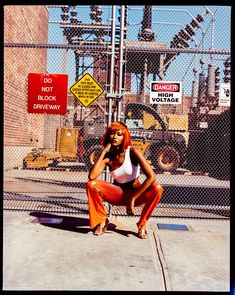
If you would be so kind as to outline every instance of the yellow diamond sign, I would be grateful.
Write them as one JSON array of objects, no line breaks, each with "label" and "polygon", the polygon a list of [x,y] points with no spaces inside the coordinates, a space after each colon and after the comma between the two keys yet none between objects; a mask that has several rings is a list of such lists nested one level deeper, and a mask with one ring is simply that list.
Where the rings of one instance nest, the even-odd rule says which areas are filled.
[{"label": "yellow diamond sign", "polygon": [[94,78],[88,73],[87,73],[79,79],[74,85],[70,87],[70,91],[77,99],[83,106],[87,107],[99,97],[104,91],[104,90]]}]

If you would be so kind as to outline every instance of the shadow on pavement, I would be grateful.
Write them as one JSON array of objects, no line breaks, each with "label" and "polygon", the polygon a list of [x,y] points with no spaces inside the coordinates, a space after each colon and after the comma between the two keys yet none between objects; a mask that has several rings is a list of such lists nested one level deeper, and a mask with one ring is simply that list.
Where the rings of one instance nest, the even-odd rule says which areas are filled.
[{"label": "shadow on pavement", "polygon": [[[94,230],[89,227],[89,218],[77,217],[59,216],[61,215],[39,212],[32,212],[28,214],[37,218],[32,222],[42,224],[42,225],[63,230],[65,230],[86,234],[93,231]],[[112,231],[122,235],[126,237],[129,237],[129,235],[133,235],[137,237],[138,237],[137,233],[134,232],[129,230],[117,229],[115,224],[109,222],[107,230],[108,231],[104,234],[108,234]]]}]

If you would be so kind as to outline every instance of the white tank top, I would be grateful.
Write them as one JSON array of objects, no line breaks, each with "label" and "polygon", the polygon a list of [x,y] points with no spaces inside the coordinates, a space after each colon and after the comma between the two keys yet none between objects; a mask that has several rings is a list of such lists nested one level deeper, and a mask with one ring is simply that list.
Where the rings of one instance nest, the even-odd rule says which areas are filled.
[{"label": "white tank top", "polygon": [[130,147],[129,145],[127,149],[126,149],[124,161],[122,165],[116,169],[110,172],[111,176],[113,177],[116,182],[121,183],[126,183],[137,178],[140,174],[140,166],[138,165],[136,166],[132,164],[130,157]]}]

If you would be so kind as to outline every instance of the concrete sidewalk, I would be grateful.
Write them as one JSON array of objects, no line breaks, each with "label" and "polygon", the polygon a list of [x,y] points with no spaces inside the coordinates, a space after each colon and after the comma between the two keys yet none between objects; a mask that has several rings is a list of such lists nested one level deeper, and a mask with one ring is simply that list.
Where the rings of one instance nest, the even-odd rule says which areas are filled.
[{"label": "concrete sidewalk", "polygon": [[93,235],[88,225],[89,219],[88,215],[70,215],[4,211],[3,220],[3,290],[84,290],[169,291],[219,291],[228,292],[230,288],[230,254],[230,223],[229,219],[221,220],[206,220],[159,218],[151,217],[148,224],[149,240],[138,239],[136,235],[136,227],[137,217],[128,217],[112,216],[107,232],[102,236],[98,237]]}]

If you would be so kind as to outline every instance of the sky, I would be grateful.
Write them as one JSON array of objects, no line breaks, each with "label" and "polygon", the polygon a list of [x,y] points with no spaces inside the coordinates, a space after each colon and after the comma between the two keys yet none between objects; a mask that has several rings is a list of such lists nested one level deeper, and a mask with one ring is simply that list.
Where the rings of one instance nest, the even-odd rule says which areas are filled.
[{"label": "sky", "polygon": [[[197,30],[194,36],[189,48],[224,50],[229,51],[231,46],[231,6],[179,6],[152,6],[152,30],[155,34],[155,42],[165,42],[168,48],[172,40],[175,35],[195,18],[199,15],[205,14],[204,21],[200,23],[202,27]],[[199,54],[180,54],[169,67],[166,74],[165,80],[172,81],[181,81],[182,83],[184,92],[190,94],[191,92],[193,76],[193,68],[197,68],[199,74],[201,70],[201,65],[200,60],[204,58],[206,71],[211,62],[211,56]],[[63,44],[63,32],[59,25],[62,13],[60,8],[55,6],[47,6],[49,13],[49,28],[48,43],[59,44]],[[128,5],[128,22],[127,41],[137,41],[139,32],[141,28],[141,22],[143,18],[143,6]],[[52,49],[48,51],[48,71],[51,73],[60,71],[63,66],[61,63],[62,59],[62,50],[56,49]],[[75,84],[75,69],[74,54],[72,50],[68,50],[66,57],[66,70],[69,75],[69,85]],[[77,19],[83,24],[90,24],[91,20],[89,16],[90,10],[90,6],[80,5],[76,5]],[[112,10],[112,6],[102,5],[102,23],[111,25]],[[223,63],[229,55],[212,55],[215,66],[220,68],[221,76],[221,80],[223,77],[223,71],[224,67]],[[137,78],[133,76],[132,92],[135,92],[139,86]],[[88,67],[92,62],[90,58],[84,58],[84,67]],[[119,24],[117,19],[120,6],[116,5],[116,23]],[[150,75],[148,83],[153,79]],[[89,38],[91,36],[82,36]]]}]

